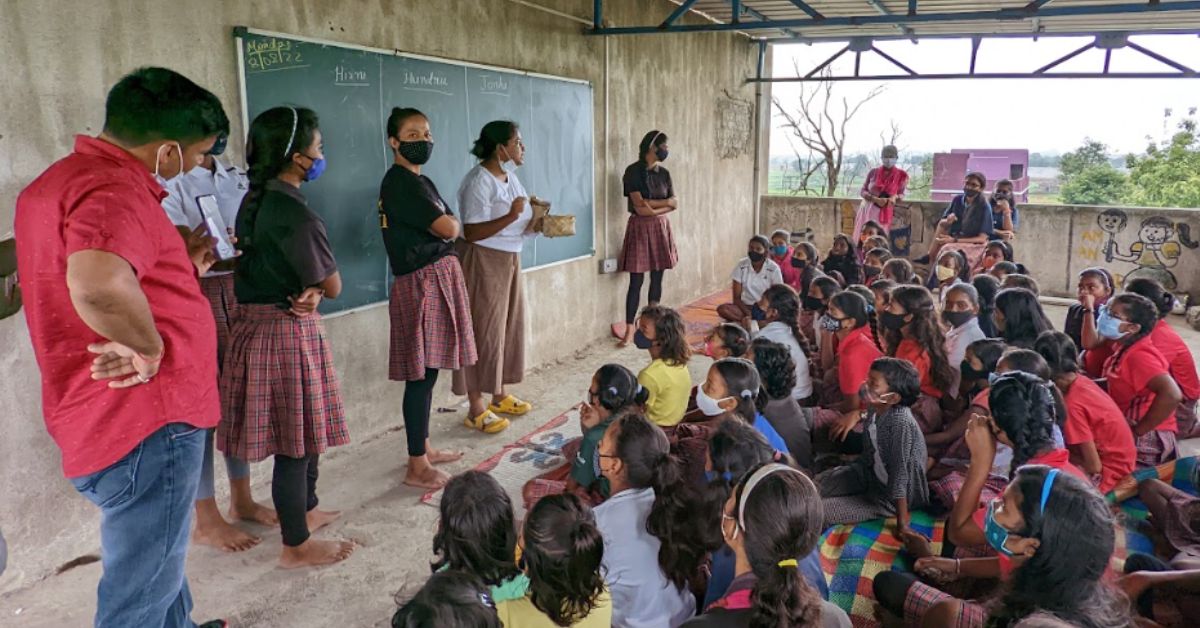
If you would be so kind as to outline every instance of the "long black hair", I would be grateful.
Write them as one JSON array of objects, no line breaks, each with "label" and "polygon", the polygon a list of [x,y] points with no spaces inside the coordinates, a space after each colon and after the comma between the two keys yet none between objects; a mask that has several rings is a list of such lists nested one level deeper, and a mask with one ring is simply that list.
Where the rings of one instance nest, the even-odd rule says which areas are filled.
[{"label": "long black hair", "polygon": [[450,569],[432,575],[413,598],[402,604],[392,617],[391,628],[501,628],[502,624],[499,618],[488,588],[476,575],[466,571]]},{"label": "long black hair", "polygon": [[597,382],[597,393],[596,398],[600,406],[614,414],[628,407],[644,404],[648,400],[649,392],[639,384],[635,375],[627,368],[619,364],[606,364],[596,371],[594,377]]},{"label": "long black hair", "polygon": [[730,353],[730,357],[743,357],[749,348],[751,340],[750,334],[741,326],[733,323],[723,323],[718,325],[712,330],[711,335],[719,338],[726,349]]},{"label": "long black hair", "polygon": [[711,368],[715,368],[725,382],[728,395],[738,400],[738,404],[732,412],[748,423],[753,424],[757,409],[756,401],[761,393],[761,379],[757,370],[753,363],[745,359],[739,358],[726,358],[714,362]]},{"label": "long black hair", "polygon": [[1156,306],[1159,319],[1165,319],[1171,312],[1175,303],[1175,297],[1156,280],[1149,278],[1137,278],[1127,281],[1124,285],[1124,291],[1145,297]]},{"label": "long black hair", "polygon": [[979,323],[982,330],[989,337],[996,337],[996,332],[992,315],[995,309],[995,298],[1000,289],[1000,281],[992,275],[985,273],[981,273],[972,278],[971,283],[979,295]]},{"label": "long black hair", "polygon": [[1115,547],[1114,519],[1105,500],[1092,486],[1068,473],[1058,472],[1043,501],[1051,468],[1043,465],[1030,465],[1016,471],[1012,480],[1021,496],[1019,507],[1025,526],[1016,534],[1040,542],[1034,554],[1015,570],[996,608],[992,612],[986,625],[1006,628],[1039,611],[1052,613],[1072,625],[1084,628],[1125,628],[1133,626],[1127,599],[1103,580]]},{"label": "long black hair", "polygon": [[659,356],[668,366],[679,366],[686,365],[691,356],[691,351],[686,339],[686,328],[682,318],[676,310],[665,306],[657,305],[652,305],[645,308],[639,313],[639,318],[645,318],[653,322],[655,333],[655,343],[659,348]]},{"label": "long black hair", "polygon": [[1039,335],[1034,344],[1034,350],[1041,355],[1046,362],[1053,377],[1057,377],[1067,374],[1076,373],[1080,371],[1078,363],[1079,352],[1074,342],[1069,336],[1062,332],[1050,330]]},{"label": "long black hair", "polygon": [[757,627],[820,626],[822,612],[820,595],[796,568],[785,563],[810,554],[818,542],[824,517],[822,500],[813,482],[796,470],[781,470],[772,472],[760,479],[747,495],[747,483],[760,469],[754,469],[744,476],[735,490],[735,516],[750,567],[757,579],[751,594],[751,613],[749,625]]},{"label": "long black hair", "polygon": [[720,548],[725,542],[719,535],[721,515],[731,491],[749,471],[763,464],[777,460],[779,455],[760,432],[742,421],[727,420],[720,423],[708,443],[708,453],[713,474],[704,491],[705,521],[704,530],[713,532],[713,537],[706,542],[710,548]]},{"label": "long black hair", "polygon": [[434,573],[444,568],[465,570],[477,575],[488,585],[495,586],[519,574],[515,561],[516,534],[515,521],[511,500],[499,483],[488,473],[472,470],[453,477],[446,485],[439,505],[440,517],[433,541],[433,551],[438,559],[430,565]]},{"label": "long black hair", "polygon": [[776,319],[789,327],[794,338],[806,355],[811,355],[812,349],[807,338],[801,331],[799,326],[800,304],[800,299],[796,292],[789,286],[784,284],[776,284],[764,291],[763,296],[767,303],[768,308],[776,311]]},{"label": "long black hair", "polygon": [[518,133],[518,125],[514,122],[506,120],[497,120],[486,123],[482,128],[470,151],[473,156],[482,161],[489,159],[496,153],[498,147],[505,145]]},{"label": "long black hair", "polygon": [[1035,294],[1025,288],[1007,288],[996,294],[995,307],[1004,317],[1004,330],[997,330],[1008,345],[1027,349],[1031,348],[1038,335],[1053,328]]},{"label": "long black hair", "polygon": [[[1003,364],[1007,371],[1020,371],[1034,375],[1048,383],[1053,383],[1054,374],[1046,360],[1041,354],[1034,350],[1008,347],[1002,356],[998,365]],[[1055,413],[1054,418],[1055,422],[1060,428],[1064,425],[1067,415],[1065,400],[1057,386],[1049,386],[1049,391],[1054,401]]]},{"label": "long black hair", "polygon": [[[939,325],[933,298],[929,290],[922,286],[905,286],[901,285],[891,291],[891,301],[899,303],[905,313],[912,316],[912,320],[904,326],[909,332],[911,338],[930,358],[930,377],[934,386],[940,390],[949,390],[953,384],[957,365],[950,365],[944,335]],[[893,358],[903,338],[902,330],[885,330],[886,344]]]},{"label": "long black hair", "polygon": [[757,409],[761,412],[769,401],[790,398],[796,384],[795,363],[787,347],[779,343],[761,337],[753,340],[753,363],[759,374],[762,384],[757,401]]},{"label": "long black hair", "polygon": [[610,433],[614,430],[615,455],[621,460],[626,472],[626,480],[632,488],[653,488],[655,499],[646,521],[646,531],[660,540],[658,563],[665,576],[681,590],[686,590],[704,559],[709,548],[705,544],[706,534],[700,530],[693,515],[700,507],[701,499],[696,490],[683,482],[681,464],[670,452],[670,445],[664,431],[640,414],[630,413],[619,416],[609,428]]},{"label": "long black hair", "polygon": [[538,501],[530,512],[524,526],[522,561],[530,579],[529,593],[532,604],[558,626],[571,626],[587,617],[596,606],[605,589],[605,581],[600,571],[604,550],[603,540],[591,509],[574,493],[565,493],[545,497]]},{"label": "long black hair", "polygon": [[1020,467],[1038,454],[1056,448],[1053,432],[1056,414],[1055,401],[1050,389],[1051,385],[1036,375],[1021,371],[1011,371],[1002,375],[990,388],[989,397],[990,412],[996,424],[1005,434],[1013,446],[1013,455],[1010,470],[1010,477]]},{"label": "long black hair", "polygon": [[237,235],[240,247],[247,250],[254,247],[254,226],[267,183],[276,178],[290,166],[296,153],[303,153],[313,142],[319,127],[319,120],[315,111],[300,107],[275,107],[262,112],[254,118],[250,126],[246,150],[247,154],[249,188],[246,201],[238,217]]}]

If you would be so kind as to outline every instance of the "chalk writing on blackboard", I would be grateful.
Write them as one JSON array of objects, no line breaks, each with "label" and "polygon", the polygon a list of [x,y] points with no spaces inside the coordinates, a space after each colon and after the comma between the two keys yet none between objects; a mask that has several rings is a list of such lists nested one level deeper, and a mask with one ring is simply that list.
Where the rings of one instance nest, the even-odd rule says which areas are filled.
[{"label": "chalk writing on blackboard", "polygon": [[251,73],[258,73],[308,67],[302,53],[298,50],[293,48],[293,42],[271,38],[257,40],[253,39],[246,41],[246,63]]},{"label": "chalk writing on blackboard", "polygon": [[503,76],[495,74],[480,74],[480,92],[484,94],[498,95],[508,97],[509,83],[504,80]]},{"label": "chalk writing on blackboard", "polygon": [[453,94],[449,90],[449,82],[446,76],[440,73],[433,71],[426,73],[419,74],[406,70],[403,75],[403,84],[405,88],[410,90],[431,92],[449,96]]},{"label": "chalk writing on blackboard", "polygon": [[367,72],[361,69],[349,68],[339,65],[334,69],[334,84],[338,86],[370,86]]}]

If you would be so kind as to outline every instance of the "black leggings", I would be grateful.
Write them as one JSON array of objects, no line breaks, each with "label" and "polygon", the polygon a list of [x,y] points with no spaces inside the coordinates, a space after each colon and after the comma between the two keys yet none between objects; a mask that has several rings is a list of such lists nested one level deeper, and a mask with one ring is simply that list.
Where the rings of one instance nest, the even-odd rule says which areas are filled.
[{"label": "black leggings", "polygon": [[406,382],[402,406],[409,457],[425,456],[426,452],[425,444],[429,434],[429,425],[434,388],[437,382],[439,371],[435,369],[425,368],[425,379]]},{"label": "black leggings", "polygon": [[310,536],[306,517],[308,512],[316,508],[318,504],[316,489],[318,477],[319,455],[314,454],[301,458],[296,458],[280,455],[274,456],[274,464],[272,486],[272,498],[279,520],[284,546],[295,547],[304,543]]},{"label": "black leggings", "polygon": [[[630,325],[634,324],[638,313],[641,289],[644,281],[645,273],[629,273],[629,286],[626,298],[626,323]],[[662,283],[665,271],[659,270],[650,272],[650,283],[648,295],[648,302],[655,305],[661,301],[662,293]]]}]

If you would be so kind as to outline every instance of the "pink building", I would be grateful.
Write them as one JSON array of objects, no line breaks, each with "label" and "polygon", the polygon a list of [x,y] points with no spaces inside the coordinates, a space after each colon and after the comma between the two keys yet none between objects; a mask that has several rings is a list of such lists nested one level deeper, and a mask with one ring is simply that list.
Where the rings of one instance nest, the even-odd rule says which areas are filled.
[{"label": "pink building", "polygon": [[1025,149],[952,149],[951,153],[935,153],[933,158],[932,199],[939,201],[950,201],[954,195],[961,193],[963,179],[966,173],[974,171],[982,172],[987,178],[988,184],[986,192],[992,192],[995,182],[1001,179],[1011,179],[1014,184],[1014,196],[1018,202],[1027,202],[1029,185],[1029,151]]}]

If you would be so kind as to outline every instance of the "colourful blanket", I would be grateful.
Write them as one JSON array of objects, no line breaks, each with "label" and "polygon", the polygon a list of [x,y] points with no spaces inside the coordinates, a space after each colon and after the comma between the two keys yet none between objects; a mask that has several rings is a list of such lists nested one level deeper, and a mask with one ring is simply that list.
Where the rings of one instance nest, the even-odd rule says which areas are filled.
[{"label": "colourful blanket", "polygon": [[723,290],[679,308],[678,311],[685,322],[687,343],[694,349],[701,349],[709,332],[716,326],[723,322],[717,311],[718,306],[729,301],[730,295],[729,290]]}]

